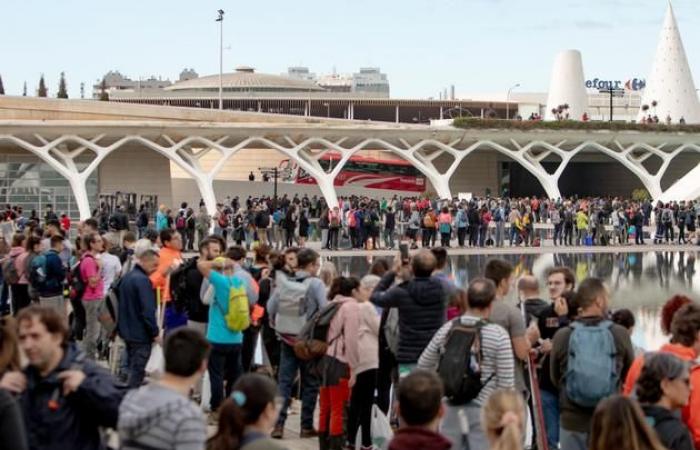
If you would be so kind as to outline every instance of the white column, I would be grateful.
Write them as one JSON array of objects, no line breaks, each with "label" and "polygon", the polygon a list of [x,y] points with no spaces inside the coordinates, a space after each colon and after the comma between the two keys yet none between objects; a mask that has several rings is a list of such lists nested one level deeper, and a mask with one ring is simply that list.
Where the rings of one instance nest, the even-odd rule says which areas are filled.
[{"label": "white column", "polygon": [[395,123],[399,123],[400,119],[399,121],[400,116],[399,111],[399,105],[397,104],[395,108]]},{"label": "white column", "polygon": [[76,204],[78,208],[81,221],[89,219],[92,215],[90,210],[88,194],[87,195],[86,180],[81,176],[74,175],[67,178],[69,182]]},{"label": "white column", "polygon": [[329,176],[317,176],[316,180],[321,192],[324,197],[329,208],[333,208],[339,205],[337,194],[334,184],[334,179]]},{"label": "white column", "polygon": [[440,111],[439,116],[440,120],[443,120],[444,118],[444,113],[443,108],[444,107],[440,106]]},{"label": "white column", "polygon": [[352,101],[349,106],[349,118],[350,120],[354,120],[354,104]]}]

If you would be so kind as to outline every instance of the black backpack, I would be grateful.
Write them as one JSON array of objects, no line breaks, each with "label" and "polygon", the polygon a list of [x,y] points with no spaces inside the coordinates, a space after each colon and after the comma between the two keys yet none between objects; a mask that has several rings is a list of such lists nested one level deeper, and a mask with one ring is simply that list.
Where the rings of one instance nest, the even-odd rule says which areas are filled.
[{"label": "black backpack", "polygon": [[464,405],[477,398],[484,386],[489,382],[493,375],[482,384],[481,379],[481,365],[482,361],[481,340],[481,328],[488,323],[481,320],[473,324],[466,325],[461,322],[461,318],[452,320],[452,325],[446,337],[445,342],[438,366],[438,373],[443,382],[447,399],[453,405]]},{"label": "black backpack", "polygon": [[337,302],[331,302],[322,309],[318,311],[304,324],[299,333],[294,348],[295,355],[301,360],[307,361],[321,357],[326,354],[328,345],[332,343],[327,341],[328,335],[328,329],[333,318],[340,309],[343,303]]},{"label": "black backpack", "polygon": [[173,303],[177,310],[180,312],[186,311],[188,299],[187,296],[187,273],[191,270],[197,267],[198,258],[194,257],[187,260],[171,273],[170,278],[170,292]]}]

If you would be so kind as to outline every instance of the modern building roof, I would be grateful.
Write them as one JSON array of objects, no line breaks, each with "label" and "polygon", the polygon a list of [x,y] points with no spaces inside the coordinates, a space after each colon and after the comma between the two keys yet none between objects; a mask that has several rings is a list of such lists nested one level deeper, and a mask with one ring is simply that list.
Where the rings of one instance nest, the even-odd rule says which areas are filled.
[{"label": "modern building roof", "polygon": [[[225,91],[247,91],[251,90],[260,91],[271,91],[286,92],[311,91],[322,92],[325,90],[313,82],[301,79],[269,74],[256,73],[252,67],[241,66],[236,68],[235,72],[223,74],[221,83]],[[219,87],[219,75],[217,74],[192,79],[175,83],[164,90],[170,91],[218,91]]]}]

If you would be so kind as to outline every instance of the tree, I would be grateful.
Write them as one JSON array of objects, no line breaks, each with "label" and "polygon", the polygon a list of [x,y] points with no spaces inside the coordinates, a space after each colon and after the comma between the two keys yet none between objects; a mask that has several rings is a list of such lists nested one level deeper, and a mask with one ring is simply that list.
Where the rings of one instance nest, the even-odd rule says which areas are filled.
[{"label": "tree", "polygon": [[101,83],[99,100],[102,101],[109,101],[109,96],[107,92],[106,82],[106,78],[103,78]]},{"label": "tree", "polygon": [[24,87],[22,89],[22,97],[26,97],[27,95],[27,83],[25,80],[24,85]]},{"label": "tree", "polygon": [[39,85],[37,92],[37,96],[40,97],[47,97],[48,92],[45,84],[44,75],[42,74],[40,78]]},{"label": "tree", "polygon": [[5,95],[4,85],[3,84],[1,74],[0,76],[0,95]]},{"label": "tree", "polygon": [[66,87],[65,74],[64,72],[61,72],[60,77],[59,86],[57,96],[57,98],[64,99],[68,99],[68,95]]}]

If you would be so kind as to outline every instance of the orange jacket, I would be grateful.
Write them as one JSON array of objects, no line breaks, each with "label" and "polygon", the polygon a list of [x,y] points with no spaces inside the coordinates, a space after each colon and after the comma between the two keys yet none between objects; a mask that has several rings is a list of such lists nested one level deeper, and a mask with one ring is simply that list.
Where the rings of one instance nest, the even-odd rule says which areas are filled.
[{"label": "orange jacket", "polygon": [[165,274],[174,261],[182,259],[181,252],[176,250],[164,247],[159,251],[159,262],[156,271],[149,277],[153,286],[156,291],[160,290],[161,294],[161,300],[164,302],[168,302],[171,298],[169,286],[170,276]]},{"label": "orange jacket", "polygon": [[[690,432],[696,449],[700,449],[700,366],[692,366],[698,355],[693,349],[688,347],[677,344],[665,344],[658,351],[672,354],[683,360],[691,362],[691,370],[690,375],[691,391],[688,404],[682,411],[682,417]],[[624,394],[628,396],[632,394],[644,364],[644,357],[641,355],[635,359],[627,374],[623,390]]]}]

